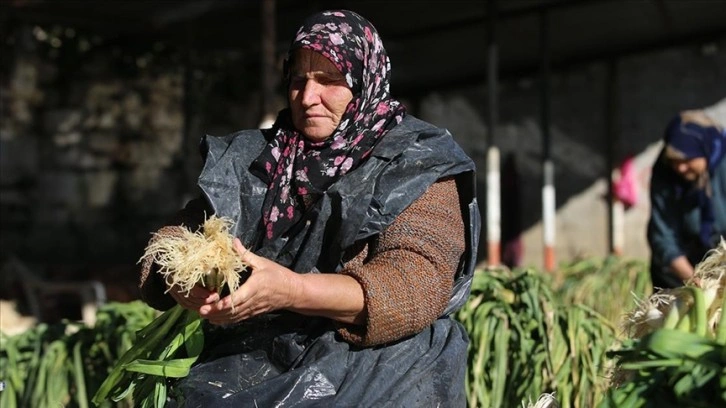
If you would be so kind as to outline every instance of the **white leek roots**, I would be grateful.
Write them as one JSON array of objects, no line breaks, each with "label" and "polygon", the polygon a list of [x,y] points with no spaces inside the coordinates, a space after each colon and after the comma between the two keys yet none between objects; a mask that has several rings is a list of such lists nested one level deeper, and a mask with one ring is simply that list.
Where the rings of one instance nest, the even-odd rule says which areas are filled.
[{"label": "white leek roots", "polygon": [[708,252],[702,261],[695,268],[694,278],[686,284],[686,287],[660,290],[644,300],[636,299],[637,307],[625,317],[624,327],[626,332],[633,338],[640,338],[657,329],[663,327],[673,328],[683,317],[688,315],[689,311],[693,304],[693,300],[687,288],[696,284],[694,282],[699,281],[699,286],[703,293],[709,332],[712,337],[720,318],[722,301],[726,284],[726,241],[721,239],[720,244]]},{"label": "white leek roots", "polygon": [[228,232],[233,223],[229,219],[212,216],[205,221],[200,230],[194,232],[182,227],[178,229],[179,233],[171,234],[162,234],[156,233],[147,246],[141,260],[149,259],[159,266],[158,273],[163,275],[170,288],[175,285],[188,296],[193,287],[199,283],[213,291],[220,291],[226,283],[231,293],[240,287],[240,273],[244,271],[246,264],[242,262],[234,247],[234,237]]}]

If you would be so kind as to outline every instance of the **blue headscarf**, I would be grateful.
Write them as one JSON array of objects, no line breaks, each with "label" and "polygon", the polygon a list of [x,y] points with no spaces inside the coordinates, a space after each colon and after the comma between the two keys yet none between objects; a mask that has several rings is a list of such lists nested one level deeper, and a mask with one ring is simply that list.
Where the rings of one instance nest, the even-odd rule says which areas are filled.
[{"label": "blue headscarf", "polygon": [[[680,153],[683,159],[706,158],[707,163],[708,181],[713,174],[714,170],[726,155],[726,130],[713,126],[704,126],[691,122],[683,122],[682,117],[679,115],[670,121],[666,129],[664,139],[666,146]],[[699,236],[702,244],[708,247],[712,246],[711,238],[713,230],[714,216],[710,190],[707,185],[702,188],[691,188],[687,194],[697,201],[701,214],[701,223]]]}]

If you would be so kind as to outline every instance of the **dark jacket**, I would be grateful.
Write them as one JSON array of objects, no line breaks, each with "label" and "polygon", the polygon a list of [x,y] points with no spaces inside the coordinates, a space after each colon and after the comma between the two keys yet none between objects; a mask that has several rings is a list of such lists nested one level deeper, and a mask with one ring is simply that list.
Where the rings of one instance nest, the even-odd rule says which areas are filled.
[{"label": "dark jacket", "polygon": [[651,213],[648,225],[647,236],[651,251],[651,262],[650,271],[654,287],[666,288],[682,286],[682,282],[670,272],[669,263],[678,256],[685,255],[694,266],[701,261],[706,252],[717,245],[721,236],[726,236],[726,159],[722,160],[712,172],[710,181],[712,192],[712,201],[714,217],[712,240],[709,246],[704,245],[699,237],[701,215],[698,204],[695,200],[690,200],[688,192],[689,185],[685,182],[666,164],[661,155],[653,166],[650,189]]}]

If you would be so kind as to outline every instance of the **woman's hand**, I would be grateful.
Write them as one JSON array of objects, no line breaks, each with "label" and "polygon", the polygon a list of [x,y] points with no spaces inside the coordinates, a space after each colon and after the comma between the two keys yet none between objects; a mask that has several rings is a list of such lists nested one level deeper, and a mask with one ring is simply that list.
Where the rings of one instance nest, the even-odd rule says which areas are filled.
[{"label": "woman's hand", "polygon": [[295,297],[299,288],[299,279],[300,275],[268,259],[258,256],[244,248],[239,239],[235,239],[235,247],[241,258],[249,267],[251,274],[244,284],[234,292],[213,304],[203,304],[199,309],[200,316],[208,320],[213,324],[223,325],[235,323],[272,311],[291,307],[295,302]]},{"label": "woman's hand", "polygon": [[193,310],[199,312],[200,308],[205,305],[213,304],[219,300],[219,293],[211,291],[197,283],[188,294],[182,290],[176,285],[170,288],[169,293],[179,305],[186,309]]},{"label": "woman's hand", "polygon": [[695,271],[693,266],[685,256],[681,255],[672,260],[670,264],[671,272],[678,278],[685,283],[692,279],[694,276]]}]

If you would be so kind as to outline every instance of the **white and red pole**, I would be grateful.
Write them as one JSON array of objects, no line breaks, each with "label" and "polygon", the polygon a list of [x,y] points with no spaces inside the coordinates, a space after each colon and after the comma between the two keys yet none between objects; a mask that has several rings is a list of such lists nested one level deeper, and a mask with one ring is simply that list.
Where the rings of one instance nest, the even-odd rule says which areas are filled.
[{"label": "white and red pole", "polygon": [[[610,204],[611,230],[610,232],[611,242],[610,242],[612,253],[619,256],[623,254],[624,244],[625,239],[624,234],[624,226],[625,208],[624,203],[613,194],[611,194],[612,198]],[[611,180],[621,180],[622,175],[619,169],[614,169],[611,173]],[[611,187],[613,184],[611,181]]]},{"label": "white and red pole", "polygon": [[486,186],[487,190],[487,205],[486,209],[487,213],[487,229],[488,257],[487,261],[490,266],[498,266],[501,262],[500,256],[501,246],[501,216],[500,171],[500,156],[498,147],[492,146],[487,150],[487,174],[486,178],[487,182]]},{"label": "white and red pole", "polygon": [[554,166],[551,156],[550,113],[550,89],[549,85],[550,75],[550,51],[548,23],[549,18],[546,11],[540,14],[540,25],[541,75],[541,119],[543,162],[542,213],[543,226],[544,269],[549,272],[554,272],[556,267],[555,250],[555,240],[556,224],[555,220],[556,208],[554,176]]},{"label": "white and red pole", "polygon": [[554,165],[550,159],[544,161],[543,167],[544,175],[544,184],[542,189],[543,219],[544,266],[545,270],[551,272],[555,270],[556,266],[555,250],[556,226],[556,204],[554,178]]}]

